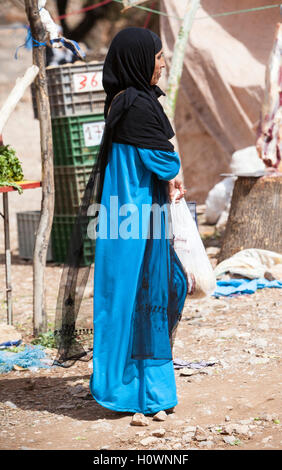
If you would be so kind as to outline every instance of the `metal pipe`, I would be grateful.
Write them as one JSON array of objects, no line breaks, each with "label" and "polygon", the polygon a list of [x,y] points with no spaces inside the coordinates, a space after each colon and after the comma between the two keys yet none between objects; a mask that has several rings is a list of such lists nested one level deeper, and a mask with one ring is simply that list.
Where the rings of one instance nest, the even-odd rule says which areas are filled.
[{"label": "metal pipe", "polygon": [[7,313],[7,323],[12,326],[13,322],[12,299],[11,269],[11,259],[10,244],[9,221],[8,193],[3,193],[3,202],[4,224],[5,250],[5,264],[6,286],[6,291]]}]

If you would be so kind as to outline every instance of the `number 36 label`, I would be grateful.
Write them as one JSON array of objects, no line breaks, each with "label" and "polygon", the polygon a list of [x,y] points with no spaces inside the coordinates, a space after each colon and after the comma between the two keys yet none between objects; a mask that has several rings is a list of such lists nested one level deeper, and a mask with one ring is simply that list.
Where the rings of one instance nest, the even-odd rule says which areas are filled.
[{"label": "number 36 label", "polygon": [[73,80],[74,92],[76,93],[80,93],[92,91],[103,91],[102,78],[102,71],[97,71],[99,72],[91,72],[78,74],[74,74],[73,76]]},{"label": "number 36 label", "polygon": [[103,121],[96,121],[98,122],[87,123],[83,124],[83,129],[85,146],[88,147],[96,146],[100,145],[105,124]]}]

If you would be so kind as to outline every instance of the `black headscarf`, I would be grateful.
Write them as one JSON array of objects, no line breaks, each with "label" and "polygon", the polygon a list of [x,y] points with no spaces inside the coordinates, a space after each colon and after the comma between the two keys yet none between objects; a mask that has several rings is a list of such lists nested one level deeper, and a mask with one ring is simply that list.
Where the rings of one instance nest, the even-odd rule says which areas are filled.
[{"label": "black headscarf", "polygon": [[[113,141],[122,143],[135,145],[141,147],[162,150],[173,151],[173,146],[169,141],[174,135],[172,127],[157,98],[164,94],[159,87],[150,85],[155,66],[155,56],[163,47],[160,39],[154,32],[141,28],[128,28],[118,33],[112,42],[105,61],[103,72],[103,86],[107,95],[105,106],[105,118],[111,105],[109,120],[114,121],[115,129],[113,135]],[[118,93],[122,94],[115,98]]]},{"label": "black headscarf", "polygon": [[[76,322],[89,272],[90,266],[82,266],[84,240],[87,236],[88,210],[91,204],[101,202],[105,170],[111,148],[112,142],[118,142],[139,147],[168,151],[174,151],[173,145],[168,141],[173,137],[174,133],[169,121],[158,99],[163,92],[156,86],[150,85],[155,66],[155,55],[161,50],[162,45],[158,36],[149,30],[141,28],[126,28],[116,35],[111,44],[103,67],[103,84],[106,94],[105,111],[105,127],[97,161],[94,165],[73,230],[67,258],[61,279],[57,306],[55,326],[55,336],[57,340],[58,354],[55,363],[70,365],[77,359],[84,357],[86,353],[77,335],[76,328]],[[158,202],[168,199],[167,182],[159,181],[154,183],[157,190],[154,194],[159,194]],[[179,313],[174,307],[174,311],[179,317]],[[145,265],[143,272],[147,269]]]}]

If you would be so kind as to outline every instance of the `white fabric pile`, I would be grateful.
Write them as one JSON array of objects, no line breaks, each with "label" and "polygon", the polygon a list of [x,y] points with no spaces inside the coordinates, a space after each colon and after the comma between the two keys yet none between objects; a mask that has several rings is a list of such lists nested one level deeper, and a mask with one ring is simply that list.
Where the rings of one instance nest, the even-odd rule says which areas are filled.
[{"label": "white fabric pile", "polygon": [[282,279],[282,254],[266,250],[258,249],[247,249],[239,252],[218,264],[213,271],[218,279],[227,273],[239,275],[245,278],[253,279],[265,277],[265,273],[270,273],[273,277],[273,278],[278,280]]}]

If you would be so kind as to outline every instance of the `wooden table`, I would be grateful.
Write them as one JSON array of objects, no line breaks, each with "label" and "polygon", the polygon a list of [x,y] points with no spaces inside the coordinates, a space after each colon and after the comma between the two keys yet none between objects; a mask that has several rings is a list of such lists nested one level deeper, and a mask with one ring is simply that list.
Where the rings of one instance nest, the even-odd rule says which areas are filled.
[{"label": "wooden table", "polygon": [[[11,186],[0,186],[0,193],[3,193],[3,214],[1,214],[4,220],[4,228],[5,250],[5,262],[6,284],[6,290],[7,312],[7,323],[11,325],[13,324],[12,299],[11,269],[10,239],[9,220],[8,194],[11,191],[17,191],[17,189]],[[19,182],[16,182],[23,190],[37,188],[41,186],[41,181],[30,181],[24,180]]]}]

